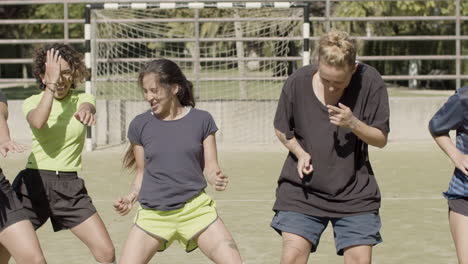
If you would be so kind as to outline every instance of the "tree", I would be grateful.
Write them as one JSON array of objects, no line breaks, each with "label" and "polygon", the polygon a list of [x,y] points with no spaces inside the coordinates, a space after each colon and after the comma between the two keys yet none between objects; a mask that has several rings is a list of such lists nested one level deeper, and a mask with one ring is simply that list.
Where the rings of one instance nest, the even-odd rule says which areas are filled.
[{"label": "tree", "polygon": [[[61,42],[64,35],[64,29],[62,24],[13,24],[11,25],[0,25],[0,37],[4,39],[43,39],[47,38],[56,39]],[[58,19],[63,18],[63,4],[47,4],[43,5],[9,5],[0,7],[0,17],[7,19]],[[0,58],[8,58],[13,55],[16,58],[28,58],[32,56],[34,49],[43,44],[37,44],[33,45],[8,45],[4,48],[0,49]],[[20,77],[25,68],[20,65],[11,65],[8,67],[4,67],[6,72],[2,72],[2,76],[7,76],[12,78],[16,78]],[[83,4],[73,4],[69,6],[69,18],[83,18],[85,5]],[[83,24],[69,24],[69,36],[72,38],[83,38]],[[83,49],[83,45],[74,45],[78,50]],[[23,65],[27,67],[29,72],[30,65]]]},{"label": "tree", "polygon": [[[368,2],[342,2],[335,6],[333,11],[335,16],[342,17],[397,16],[454,16],[455,5],[454,1],[430,1],[390,1]],[[454,21],[400,21],[396,22],[388,21],[380,22],[362,22],[336,23],[335,26],[349,31],[353,35],[383,36],[446,35],[455,35]],[[361,55],[429,55],[436,54],[440,55],[445,54],[450,55],[455,54],[455,46],[454,41],[371,41],[364,43]],[[368,63],[378,68],[383,74],[391,75],[398,74],[407,74],[408,70],[409,64],[399,61],[377,61]],[[445,69],[447,74],[453,74],[455,70],[453,61],[424,61],[421,65],[420,74],[429,74],[434,72],[434,69]],[[446,81],[445,85],[454,85]]]}]

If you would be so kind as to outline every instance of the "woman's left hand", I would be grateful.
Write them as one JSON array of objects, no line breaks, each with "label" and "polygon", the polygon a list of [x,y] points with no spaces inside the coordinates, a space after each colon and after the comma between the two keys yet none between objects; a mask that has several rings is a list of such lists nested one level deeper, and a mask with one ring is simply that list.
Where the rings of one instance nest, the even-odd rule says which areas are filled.
[{"label": "woman's left hand", "polygon": [[329,115],[329,119],[331,123],[338,126],[345,127],[352,129],[354,129],[358,123],[358,119],[353,115],[353,113],[350,108],[343,104],[339,103],[338,107],[331,105],[327,105]]},{"label": "woman's left hand", "polygon": [[114,201],[113,206],[116,212],[123,216],[129,213],[133,207],[133,206],[137,199],[137,195],[135,193],[131,193],[126,196],[120,197],[116,200]]},{"label": "woman's left hand", "polygon": [[74,117],[79,121],[85,125],[90,126],[95,125],[96,123],[95,114],[94,114],[90,111],[86,109],[84,109],[77,111],[74,115]]},{"label": "woman's left hand", "polygon": [[216,191],[223,191],[225,190],[227,186],[229,181],[229,178],[226,174],[225,176],[221,170],[215,170],[217,171],[213,171],[209,177],[209,181]]}]

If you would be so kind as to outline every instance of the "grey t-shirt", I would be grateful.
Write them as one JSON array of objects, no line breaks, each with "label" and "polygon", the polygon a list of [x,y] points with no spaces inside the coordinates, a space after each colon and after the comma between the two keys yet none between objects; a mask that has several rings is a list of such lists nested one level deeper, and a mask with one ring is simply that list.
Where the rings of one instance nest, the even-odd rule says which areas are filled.
[{"label": "grey t-shirt", "polygon": [[195,196],[207,186],[203,173],[204,163],[203,141],[212,133],[216,132],[218,129],[211,115],[205,111],[191,108],[188,114],[177,120],[165,121],[158,119],[150,110],[135,117],[130,124],[128,134],[129,141],[144,147],[145,163],[143,180],[139,195],[139,202],[143,208],[166,211],[181,208],[189,200]]},{"label": "grey t-shirt", "polygon": [[[298,70],[288,78],[282,90],[274,122],[275,128],[286,134],[287,138],[295,137],[304,150],[312,156],[313,173],[300,179],[297,170],[297,159],[291,152],[287,157],[279,179],[274,210],[287,210],[320,217],[339,217],[379,210],[380,204],[380,192],[368,157],[368,145],[360,139],[348,128],[341,127],[331,124],[326,106],[321,103],[314,93],[312,85],[312,76],[317,70],[317,65],[308,65]],[[379,73],[369,65],[360,64],[339,101],[350,108],[356,117],[368,125],[377,128],[386,134],[389,130],[389,105],[387,92],[383,81]]]}]

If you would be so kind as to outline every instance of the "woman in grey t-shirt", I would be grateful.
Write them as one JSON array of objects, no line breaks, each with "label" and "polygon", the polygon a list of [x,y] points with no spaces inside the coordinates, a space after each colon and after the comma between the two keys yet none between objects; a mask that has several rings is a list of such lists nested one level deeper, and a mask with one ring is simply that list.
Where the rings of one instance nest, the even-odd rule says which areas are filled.
[{"label": "woman in grey t-shirt", "polygon": [[217,214],[214,201],[204,191],[207,185],[206,180],[218,191],[224,191],[229,179],[218,166],[215,134],[217,127],[212,117],[208,112],[192,108],[195,104],[192,92],[192,85],[174,62],[166,59],[159,59],[151,62],[142,69],[139,76],[139,84],[143,89],[145,99],[150,105],[151,109],[133,119],[129,127],[128,135],[131,145],[124,158],[124,167],[136,169],[136,174],[130,193],[114,202],[115,210],[122,215],[127,214],[138,199],[140,206],[133,226],[122,250],[120,263],[147,263],[157,251],[162,251],[169,247],[172,242],[176,240],[189,252],[199,247],[206,256],[216,263],[242,263],[241,258],[233,238]]}]

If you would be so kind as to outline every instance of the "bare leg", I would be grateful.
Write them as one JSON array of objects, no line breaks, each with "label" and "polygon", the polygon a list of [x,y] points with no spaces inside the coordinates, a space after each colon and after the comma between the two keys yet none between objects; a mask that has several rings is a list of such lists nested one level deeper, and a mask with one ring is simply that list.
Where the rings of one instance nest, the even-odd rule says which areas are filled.
[{"label": "bare leg", "polygon": [[242,262],[241,257],[235,242],[230,233],[220,218],[219,218],[213,223],[203,232],[196,238],[196,242],[203,253],[214,262],[218,264],[223,263],[230,263],[241,264]]},{"label": "bare leg", "polygon": [[282,232],[282,251],[281,264],[306,264],[308,260],[312,247],[312,243],[303,237],[298,235],[286,232]]},{"label": "bare leg", "polygon": [[84,222],[73,228],[71,230],[80,240],[84,242],[91,252],[97,261],[101,263],[111,263],[115,261],[115,250],[113,244],[105,226],[102,220],[99,215],[96,213],[84,221]]},{"label": "bare leg", "polygon": [[357,246],[354,246],[344,249],[344,263],[347,264],[369,264],[371,263],[372,255],[372,246],[368,245],[361,245]]},{"label": "bare leg", "polygon": [[449,216],[449,220],[452,237],[454,241],[456,249],[459,264],[468,264],[468,217],[450,210]]},{"label": "bare leg", "polygon": [[44,264],[46,262],[44,257],[35,232],[29,220],[23,220],[8,227],[0,233],[0,241],[1,245],[0,254],[0,263],[7,263],[10,255],[12,256],[17,264]]},{"label": "bare leg", "polygon": [[131,230],[124,245],[122,250],[120,259],[119,264],[147,264],[156,253],[158,249],[163,242],[150,235],[134,225]]}]

